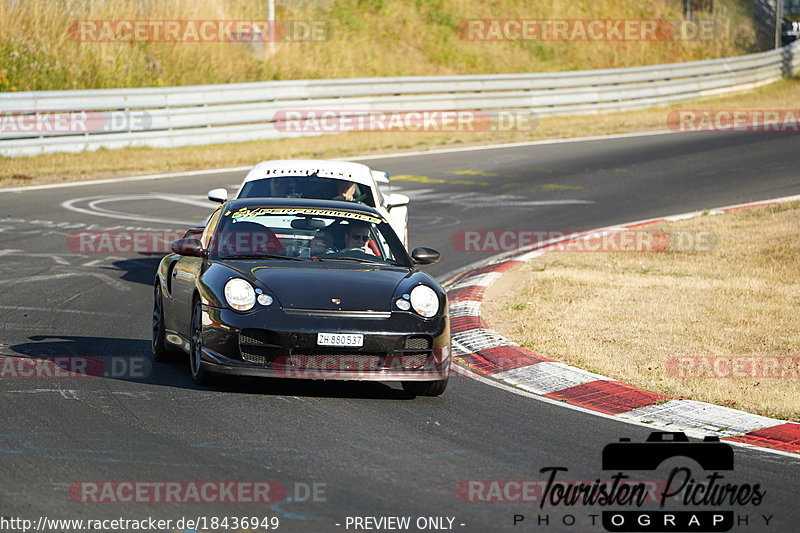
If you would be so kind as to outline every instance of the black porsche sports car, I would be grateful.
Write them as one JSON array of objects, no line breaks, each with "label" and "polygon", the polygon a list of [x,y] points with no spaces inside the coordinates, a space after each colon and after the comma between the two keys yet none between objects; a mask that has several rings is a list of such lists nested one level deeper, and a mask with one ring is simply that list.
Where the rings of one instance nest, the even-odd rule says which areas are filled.
[{"label": "black porsche sports car", "polygon": [[436,262],[440,253],[429,248],[415,248],[409,255],[387,221],[373,208],[349,202],[294,199],[260,198],[233,200],[222,204],[210,218],[202,234],[172,242],[172,252],[161,260],[154,286],[152,347],[155,361],[167,360],[179,348],[189,354],[192,379],[199,384],[209,383],[215,374],[224,374],[311,379],[402,381],[403,389],[417,395],[440,395],[446,388],[450,363],[450,334],[447,297],[440,284],[416,266]]}]

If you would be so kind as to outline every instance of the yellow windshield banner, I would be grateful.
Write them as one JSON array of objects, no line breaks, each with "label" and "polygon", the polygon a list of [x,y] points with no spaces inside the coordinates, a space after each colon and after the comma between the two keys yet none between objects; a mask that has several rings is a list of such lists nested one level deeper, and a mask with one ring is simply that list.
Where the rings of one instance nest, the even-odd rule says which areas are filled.
[{"label": "yellow windshield banner", "polygon": [[299,215],[316,216],[339,217],[353,220],[357,220],[377,224],[382,223],[381,219],[369,214],[327,209],[307,208],[295,208],[291,207],[285,208],[264,207],[256,208],[241,207],[231,215],[233,219],[246,219],[269,215]]}]

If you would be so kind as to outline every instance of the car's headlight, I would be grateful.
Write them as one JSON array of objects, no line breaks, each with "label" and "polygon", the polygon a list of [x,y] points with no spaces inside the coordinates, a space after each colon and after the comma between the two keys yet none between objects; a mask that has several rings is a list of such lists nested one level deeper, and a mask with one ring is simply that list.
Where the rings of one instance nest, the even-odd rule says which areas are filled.
[{"label": "car's headlight", "polygon": [[234,309],[241,311],[246,311],[251,309],[255,304],[256,298],[256,294],[252,285],[244,279],[238,278],[233,278],[226,283],[224,287],[224,293],[227,303]]},{"label": "car's headlight", "polygon": [[412,290],[410,294],[410,300],[412,308],[419,314],[424,317],[429,318],[435,316],[439,310],[439,298],[433,289],[425,285],[419,285]]}]

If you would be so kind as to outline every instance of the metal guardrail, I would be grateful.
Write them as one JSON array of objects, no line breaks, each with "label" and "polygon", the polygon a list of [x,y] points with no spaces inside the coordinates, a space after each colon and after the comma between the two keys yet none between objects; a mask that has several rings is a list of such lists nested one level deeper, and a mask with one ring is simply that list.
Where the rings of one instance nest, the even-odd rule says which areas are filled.
[{"label": "metal guardrail", "polygon": [[[102,113],[94,116],[95,131],[25,131],[21,128],[7,128],[0,121],[0,155],[11,157],[54,152],[77,152],[102,148],[142,147],[173,147],[317,135],[321,132],[286,131],[283,112],[294,110],[347,113],[480,110],[490,116],[506,110],[526,111],[541,116],[608,112],[638,108],[755,87],[800,72],[800,41],[777,50],[732,58],[619,69],[551,73],[312,80],[283,81],[182,87],[0,93],[0,118],[46,116],[48,112]],[[104,120],[113,114],[129,120]],[[131,117],[140,118],[140,124],[134,127]]]}]

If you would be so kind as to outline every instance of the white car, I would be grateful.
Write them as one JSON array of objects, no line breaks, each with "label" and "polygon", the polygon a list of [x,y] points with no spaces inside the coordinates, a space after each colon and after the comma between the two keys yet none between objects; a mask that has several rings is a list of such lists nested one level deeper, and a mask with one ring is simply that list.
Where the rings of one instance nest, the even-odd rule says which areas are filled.
[{"label": "white car", "polygon": [[[276,197],[326,199],[335,199],[363,203],[378,210],[389,222],[406,247],[408,249],[408,236],[407,227],[409,198],[405,195],[392,192],[388,173],[372,170],[361,163],[326,160],[298,160],[263,161],[251,169],[243,181],[234,198]],[[228,191],[222,187],[208,192],[208,199],[220,203],[228,200]]]}]

